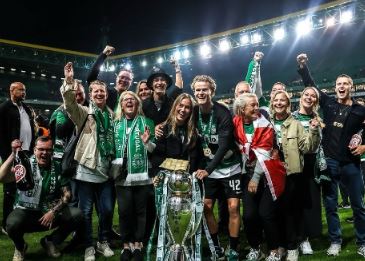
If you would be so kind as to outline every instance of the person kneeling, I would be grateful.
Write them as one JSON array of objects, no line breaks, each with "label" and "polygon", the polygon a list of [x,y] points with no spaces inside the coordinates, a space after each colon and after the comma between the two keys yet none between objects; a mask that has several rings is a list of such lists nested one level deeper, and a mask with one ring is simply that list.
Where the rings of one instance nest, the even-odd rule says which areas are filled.
[{"label": "person kneeling", "polygon": [[[52,159],[52,140],[48,137],[42,136],[37,139],[34,150],[34,154],[30,159],[31,172],[34,182],[34,187],[26,191],[17,190],[14,208],[7,219],[6,226],[9,237],[13,240],[15,247],[13,261],[20,261],[24,260],[24,256],[27,249],[27,245],[23,237],[25,233],[45,231],[56,228],[51,234],[42,238],[40,243],[47,252],[48,256],[56,258],[62,255],[56,246],[62,243],[69,234],[78,227],[82,219],[82,212],[78,208],[68,207],[67,204],[71,197],[71,193],[68,181],[59,174],[61,174],[60,167]],[[21,150],[21,140],[15,140],[11,143],[12,153],[0,168],[0,182],[15,182],[14,168],[12,168],[13,162],[16,157],[18,151]]]}]

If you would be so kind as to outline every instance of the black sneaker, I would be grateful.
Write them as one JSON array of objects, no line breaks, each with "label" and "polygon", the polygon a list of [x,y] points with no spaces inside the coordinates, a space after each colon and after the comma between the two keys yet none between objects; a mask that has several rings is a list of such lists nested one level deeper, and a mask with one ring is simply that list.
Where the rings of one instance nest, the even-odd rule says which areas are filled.
[{"label": "black sneaker", "polygon": [[132,258],[132,253],[130,249],[128,248],[124,248],[121,252],[120,261],[130,261]]},{"label": "black sneaker", "polygon": [[353,216],[351,217],[347,218],[344,220],[348,223],[354,223],[354,217]]},{"label": "black sneaker", "polygon": [[142,250],[140,249],[134,249],[133,253],[133,257],[134,261],[143,261],[143,257]]}]

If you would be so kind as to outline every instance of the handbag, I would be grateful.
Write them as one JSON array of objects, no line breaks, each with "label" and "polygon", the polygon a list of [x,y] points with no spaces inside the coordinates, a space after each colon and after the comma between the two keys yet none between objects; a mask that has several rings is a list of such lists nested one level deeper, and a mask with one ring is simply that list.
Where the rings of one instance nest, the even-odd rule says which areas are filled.
[{"label": "handbag", "polygon": [[77,133],[75,128],[71,137],[65,148],[64,153],[61,160],[61,175],[65,177],[69,177],[69,178],[73,177],[76,172],[77,166],[78,166],[78,162],[74,159],[75,152],[77,144],[83,130],[88,118],[89,114],[88,114],[79,132]]}]

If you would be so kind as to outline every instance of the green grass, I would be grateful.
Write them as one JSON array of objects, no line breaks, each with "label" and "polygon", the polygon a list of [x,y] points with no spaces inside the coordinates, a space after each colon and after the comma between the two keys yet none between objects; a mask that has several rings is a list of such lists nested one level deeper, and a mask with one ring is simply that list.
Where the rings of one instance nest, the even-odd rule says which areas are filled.
[{"label": "green grass", "polygon": [[[352,210],[340,210],[339,214],[342,221],[343,242],[342,251],[339,257],[335,258],[334,257],[328,258],[326,255],[326,249],[328,248],[329,244],[327,237],[327,225],[325,221],[325,217],[323,215],[323,221],[324,225],[322,237],[311,242],[315,253],[311,256],[300,256],[300,260],[326,260],[324,259],[333,260],[359,260],[362,258],[356,253],[357,249],[355,242],[354,232],[352,224],[347,224],[344,220],[352,215]],[[26,260],[56,260],[48,258],[45,252],[39,243],[40,239],[50,232],[44,232],[42,233],[33,233],[25,235],[25,239],[29,246],[26,256]],[[7,237],[1,234],[0,237],[0,261],[4,261],[11,260],[14,252],[14,246],[11,240]],[[71,261],[75,260],[83,260],[83,251],[79,250],[71,254],[65,254],[57,260]],[[248,246],[243,234],[243,232],[240,238],[241,251],[240,252],[240,260],[243,260],[248,251]],[[2,218],[2,200],[3,196],[2,187],[0,184],[0,218]],[[108,260],[119,260],[120,252],[120,248],[115,249],[116,256],[107,259]],[[117,214],[115,212],[113,225],[117,228],[118,227]],[[223,246],[227,245],[227,237],[222,237],[221,240]],[[97,219],[94,215],[93,221],[94,227],[94,232],[96,231]],[[106,258],[97,255],[97,260],[106,260]],[[205,241],[203,238],[203,243],[204,249],[207,249]],[[210,253],[205,253],[202,255],[208,257]],[[209,260],[207,257],[205,260]]]}]

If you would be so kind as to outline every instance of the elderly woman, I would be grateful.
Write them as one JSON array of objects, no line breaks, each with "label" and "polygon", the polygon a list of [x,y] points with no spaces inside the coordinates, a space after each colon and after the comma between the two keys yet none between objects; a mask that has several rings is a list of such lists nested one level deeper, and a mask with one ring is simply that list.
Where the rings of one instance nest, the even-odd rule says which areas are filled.
[{"label": "elderly woman", "polygon": [[142,101],[146,100],[147,99],[152,96],[152,91],[147,85],[147,80],[143,80],[139,81],[136,87],[136,92],[135,92]]},{"label": "elderly woman", "polygon": [[[154,134],[154,123],[143,115],[141,101],[136,94],[130,91],[126,91],[121,94],[117,108],[114,126],[115,150],[116,158],[113,162],[113,169],[112,174],[115,181],[119,215],[120,230],[123,247],[120,260],[131,260],[132,258],[136,261],[143,260],[142,248],[146,230],[146,209],[149,195],[153,189],[152,180],[149,175],[148,170],[148,150],[153,150],[153,145],[149,139],[150,133]],[[120,168],[114,168],[116,164]]]},{"label": "elderly woman", "polygon": [[74,123],[78,132],[81,132],[79,140],[77,144],[74,157],[79,163],[74,179],[76,180],[79,191],[79,207],[82,211],[84,215],[84,242],[86,247],[84,258],[85,261],[91,261],[95,260],[95,249],[93,245],[92,232],[92,216],[93,204],[95,203],[99,212],[99,226],[98,239],[96,251],[107,257],[113,256],[114,252],[109,248],[110,233],[109,233],[112,222],[113,205],[112,196],[113,185],[108,175],[111,160],[113,157],[113,147],[114,141],[113,137],[112,120],[113,114],[106,105],[106,101],[108,96],[107,89],[107,85],[103,82],[98,80],[91,82],[89,87],[90,103],[89,108],[83,106],[77,103],[76,98],[76,93],[78,84],[73,78],[74,75],[72,63],[68,62],[64,68],[65,78],[64,82],[60,89],[63,99],[65,109]]},{"label": "elderly woman", "polygon": [[243,167],[243,202],[245,207],[244,216],[244,227],[248,242],[251,248],[247,256],[247,260],[259,260],[265,257],[259,246],[263,243],[262,232],[264,231],[270,253],[266,260],[271,261],[279,261],[281,257],[278,253],[279,241],[279,232],[277,224],[277,199],[284,190],[285,174],[285,170],[283,164],[277,159],[270,159],[274,144],[274,130],[271,123],[259,112],[259,106],[257,96],[251,93],[245,93],[237,97],[233,107],[235,115],[233,119],[235,138],[241,152]]},{"label": "elderly woman", "polygon": [[[309,238],[317,237],[321,235],[322,227],[320,182],[329,178],[324,175],[318,175],[317,173],[326,169],[326,165],[323,150],[321,146],[313,153],[304,154],[303,181],[305,184],[306,193],[307,196],[304,202],[304,210],[303,214],[304,220],[304,226],[302,238],[302,242],[300,245],[300,249],[303,254],[309,255],[313,254]],[[294,118],[298,120],[302,124],[306,131],[309,131],[310,121],[314,119],[320,120],[318,112],[319,94],[317,90],[313,87],[306,87],[302,92],[299,103],[299,109],[293,113]]]},{"label": "elderly woman", "polygon": [[300,122],[294,119],[290,110],[291,105],[288,93],[284,91],[276,91],[271,99],[270,110],[276,133],[276,137],[279,150],[280,159],[285,162],[287,174],[286,181],[285,190],[282,196],[281,203],[282,225],[285,232],[285,244],[288,251],[286,260],[290,261],[294,261],[298,260],[298,238],[302,235],[301,231],[303,224],[303,211],[305,194],[305,184],[303,184],[303,176],[304,154],[314,152],[317,150],[320,142],[319,123],[317,119],[312,119],[309,123],[309,131],[306,131]]}]

